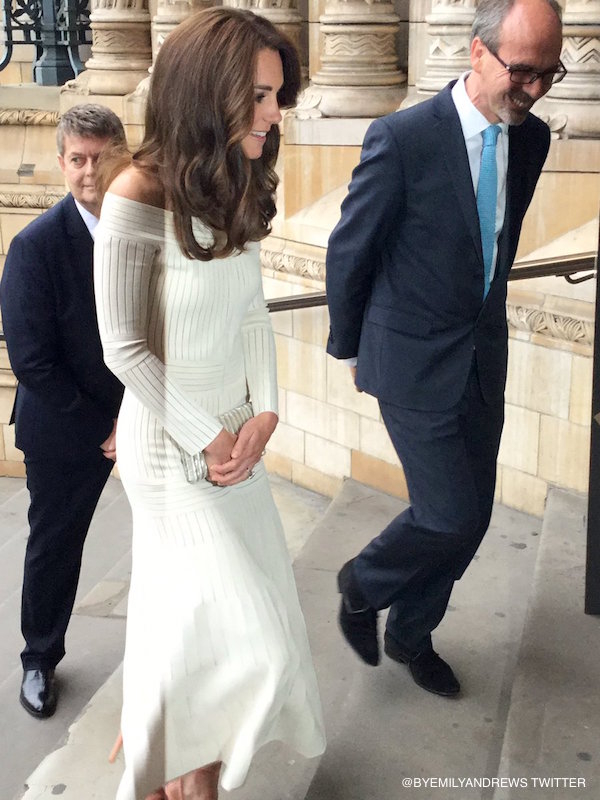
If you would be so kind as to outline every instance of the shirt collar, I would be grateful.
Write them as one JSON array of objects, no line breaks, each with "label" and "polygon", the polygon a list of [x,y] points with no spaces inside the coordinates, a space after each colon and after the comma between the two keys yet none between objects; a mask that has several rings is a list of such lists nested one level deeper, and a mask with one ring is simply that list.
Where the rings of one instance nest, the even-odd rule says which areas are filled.
[{"label": "shirt collar", "polygon": [[83,221],[93,239],[96,231],[95,230],[97,226],[99,221],[97,217],[96,217],[79,203],[75,198],[73,198],[76,206],[81,216]]},{"label": "shirt collar", "polygon": [[[460,121],[465,141],[480,135],[490,124],[483,114],[474,105],[468,95],[466,89],[465,80],[470,72],[465,72],[457,81],[452,90],[452,96]],[[502,134],[506,135],[508,131],[508,124],[501,122],[498,124],[501,130]]]}]

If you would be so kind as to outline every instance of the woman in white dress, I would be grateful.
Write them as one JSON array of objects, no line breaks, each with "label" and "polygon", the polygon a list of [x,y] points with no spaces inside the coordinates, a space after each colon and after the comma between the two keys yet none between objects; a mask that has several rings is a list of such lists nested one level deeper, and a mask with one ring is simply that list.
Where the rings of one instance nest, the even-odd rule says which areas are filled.
[{"label": "woman in white dress", "polygon": [[[215,8],[193,14],[167,37],[157,57],[151,79],[143,144],[113,180],[104,199],[95,250],[95,279],[100,330],[107,364],[126,386],[117,432],[118,467],[133,510],[133,560],[125,650],[122,728],[126,766],[116,800],[216,800],[218,781],[227,791],[242,785],[256,750],[271,740],[284,741],[308,758],[321,754],[325,743],[317,685],[287,549],[261,456],[278,420],[274,340],[262,292],[258,242],[269,232],[277,180],[274,170],[279,141],[280,107],[294,103],[299,86],[299,65],[294,46],[267,21],[247,11]],[[251,399],[254,415],[234,435],[224,428],[219,416]],[[203,454],[209,478],[188,482],[181,458]]]}]

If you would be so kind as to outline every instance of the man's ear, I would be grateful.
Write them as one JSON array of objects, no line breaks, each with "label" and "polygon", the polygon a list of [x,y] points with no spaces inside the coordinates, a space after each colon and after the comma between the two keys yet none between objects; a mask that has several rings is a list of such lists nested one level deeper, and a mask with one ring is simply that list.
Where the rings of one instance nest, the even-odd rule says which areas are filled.
[{"label": "man's ear", "polygon": [[64,176],[65,172],[65,163],[63,155],[57,154],[57,159],[61,170]]},{"label": "man's ear", "polygon": [[470,50],[470,59],[472,67],[475,72],[480,73],[482,66],[482,59],[487,49],[479,37],[474,37],[471,43]]}]

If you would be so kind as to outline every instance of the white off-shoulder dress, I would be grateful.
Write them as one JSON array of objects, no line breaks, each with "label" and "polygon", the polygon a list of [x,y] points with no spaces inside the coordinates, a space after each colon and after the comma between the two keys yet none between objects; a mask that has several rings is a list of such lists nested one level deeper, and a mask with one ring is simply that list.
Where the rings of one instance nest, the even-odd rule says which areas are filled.
[{"label": "white off-shoulder dress", "polygon": [[[223,760],[222,787],[229,790],[243,784],[254,753],[267,742],[280,739],[308,758],[321,754],[325,743],[318,688],[283,531],[262,462],[255,467],[253,477],[233,487],[216,487],[203,480],[193,484],[186,482],[178,447],[195,454],[213,440],[222,428],[216,416],[251,398],[256,413],[277,410],[276,364],[272,332],[262,292],[258,245],[251,242],[246,251],[229,258],[205,262],[184,258],[177,244],[171,212],[107,193],[95,243],[95,283],[99,324],[106,362],[126,386],[118,424],[117,440],[118,468],[133,511],[133,560],[125,647],[122,725],[126,766],[116,800],[139,800],[174,777],[214,761]],[[194,233],[199,241],[208,240],[209,232],[196,220]]]}]

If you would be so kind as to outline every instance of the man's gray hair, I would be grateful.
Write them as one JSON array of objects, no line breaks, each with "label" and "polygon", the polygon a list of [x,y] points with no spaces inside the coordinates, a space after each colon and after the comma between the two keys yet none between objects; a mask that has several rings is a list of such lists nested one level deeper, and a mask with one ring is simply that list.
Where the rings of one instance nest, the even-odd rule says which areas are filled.
[{"label": "man's gray hair", "polygon": [[[496,53],[500,45],[500,33],[503,22],[517,0],[480,0],[477,6],[471,32],[471,41],[477,36],[489,50]],[[556,13],[558,18],[562,21],[562,8],[556,0],[546,0],[551,9]]]},{"label": "man's gray hair", "polygon": [[81,104],[73,107],[64,113],[61,117],[58,124],[56,134],[58,153],[64,156],[65,136],[74,136],[84,138],[109,138],[117,143],[126,144],[125,132],[121,120],[110,108],[97,104]]}]

